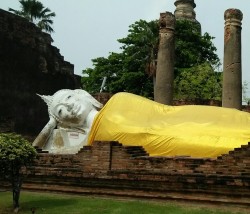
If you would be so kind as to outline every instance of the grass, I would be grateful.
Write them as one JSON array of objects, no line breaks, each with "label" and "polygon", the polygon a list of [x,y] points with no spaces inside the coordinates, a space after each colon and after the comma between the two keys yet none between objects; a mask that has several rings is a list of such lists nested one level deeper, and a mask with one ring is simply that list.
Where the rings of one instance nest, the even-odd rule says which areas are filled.
[{"label": "grass", "polygon": [[[26,192],[22,191],[20,198],[20,214],[28,214],[32,213],[31,209],[35,208],[35,214],[129,214],[198,214],[230,214],[234,213],[243,214],[243,210],[236,210],[232,213],[232,209],[223,207],[217,207],[183,204],[171,202],[158,202],[146,200],[141,201],[136,199],[132,200],[121,200],[109,198],[108,199],[95,197],[71,195],[47,193]],[[12,192],[0,192],[0,214],[8,214],[12,213]]]}]

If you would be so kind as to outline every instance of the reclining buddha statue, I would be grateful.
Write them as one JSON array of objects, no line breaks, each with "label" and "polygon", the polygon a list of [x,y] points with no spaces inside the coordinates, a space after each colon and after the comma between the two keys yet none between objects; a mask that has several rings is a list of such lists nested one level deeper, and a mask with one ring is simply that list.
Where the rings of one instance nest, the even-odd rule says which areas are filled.
[{"label": "reclining buddha statue", "polygon": [[77,153],[78,150],[85,145],[90,145],[95,141],[117,141],[124,145],[143,146],[147,153],[152,156],[180,156],[203,157],[216,157],[248,143],[250,139],[250,114],[239,110],[227,108],[211,106],[189,105],[179,106],[170,106],[161,104],[140,96],[124,92],[115,94],[104,106],[88,93],[81,89],[73,90],[63,89],[50,96],[41,96],[43,100],[47,103],[50,120],[32,144],[53,153]]},{"label": "reclining buddha statue", "polygon": [[49,121],[37,137],[33,143],[33,145],[46,150],[53,153],[75,153],[83,146],[87,144],[87,139],[95,117],[98,112],[97,110],[104,106],[88,93],[86,91],[78,89],[75,90],[63,89],[56,92],[53,96],[38,95],[47,103],[49,116]]}]

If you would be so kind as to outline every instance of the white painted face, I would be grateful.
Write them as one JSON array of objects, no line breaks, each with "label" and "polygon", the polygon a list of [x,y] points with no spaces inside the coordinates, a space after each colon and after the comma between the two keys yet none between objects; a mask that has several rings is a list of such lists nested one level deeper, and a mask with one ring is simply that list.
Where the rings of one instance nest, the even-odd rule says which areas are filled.
[{"label": "white painted face", "polygon": [[94,105],[92,102],[92,100],[96,102],[101,105],[98,101],[94,99],[91,95],[84,91],[78,90],[61,90],[56,93],[53,97],[53,102],[51,103],[50,110],[51,114],[53,114],[59,121],[61,123],[72,126],[83,126],[86,119],[91,110],[95,109]]}]

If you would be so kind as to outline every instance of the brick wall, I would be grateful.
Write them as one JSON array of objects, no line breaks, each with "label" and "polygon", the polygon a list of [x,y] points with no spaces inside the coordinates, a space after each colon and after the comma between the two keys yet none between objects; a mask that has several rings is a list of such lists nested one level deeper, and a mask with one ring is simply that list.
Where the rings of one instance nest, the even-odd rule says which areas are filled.
[{"label": "brick wall", "polygon": [[250,145],[244,146],[237,148],[229,153],[214,159],[208,158],[172,157],[150,157],[142,147],[136,146],[124,146],[116,142],[96,142],[91,146],[85,146],[75,155],[58,155],[46,153],[39,153],[38,158],[32,167],[28,168],[25,172],[27,176],[23,186],[26,189],[35,190],[58,191],[74,193],[114,195],[118,196],[141,197],[164,199],[184,200],[233,203],[239,204],[250,205]]}]

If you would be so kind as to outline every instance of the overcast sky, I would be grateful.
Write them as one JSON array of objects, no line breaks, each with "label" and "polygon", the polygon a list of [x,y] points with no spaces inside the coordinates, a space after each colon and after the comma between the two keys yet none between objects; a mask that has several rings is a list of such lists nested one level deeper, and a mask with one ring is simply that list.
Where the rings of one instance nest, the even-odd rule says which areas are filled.
[{"label": "overcast sky", "polygon": [[[175,0],[40,0],[44,5],[56,13],[53,28],[56,32],[51,35],[54,40],[53,45],[60,49],[61,56],[62,54],[65,60],[73,64],[75,68],[75,74],[82,75],[82,70],[88,67],[92,67],[91,59],[99,57],[107,57],[110,52],[119,52],[120,45],[116,40],[127,36],[129,25],[141,19],[149,21],[158,19],[160,12],[168,11],[174,13],[175,8],[174,4]],[[195,10],[197,20],[201,23],[202,29],[202,33],[208,32],[210,35],[215,37],[214,43],[218,50],[217,52],[223,64],[224,38],[224,11],[230,8],[235,8],[239,9],[243,12],[242,31],[242,58],[243,80],[250,82],[250,27],[250,0],[195,0],[196,6]],[[0,0],[0,8],[6,10],[10,7],[14,9],[20,9],[20,5],[18,0]]]}]

